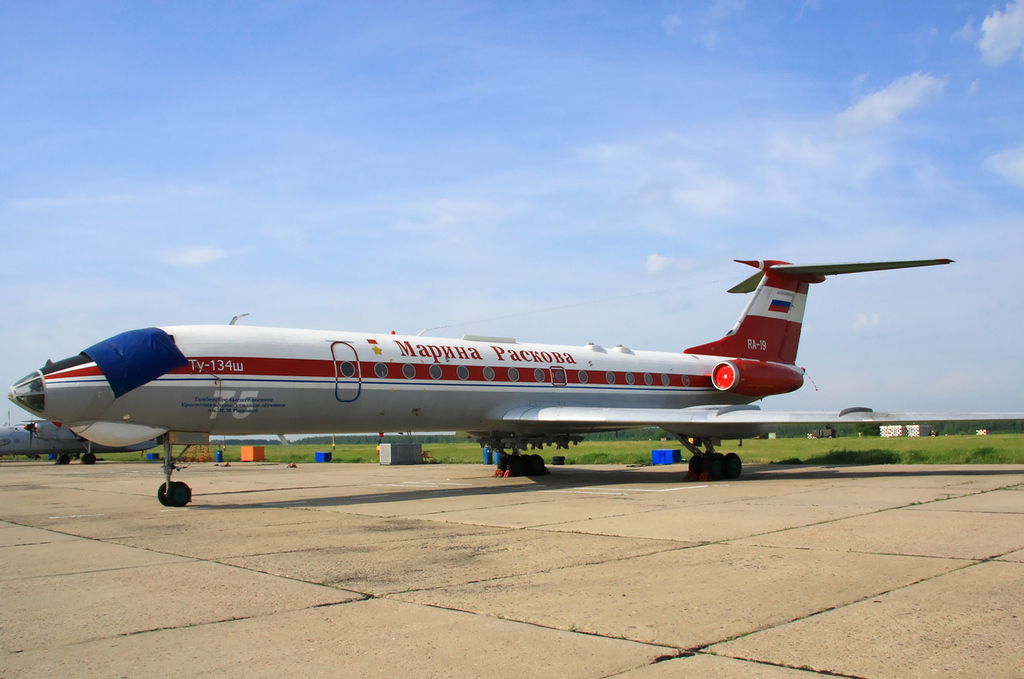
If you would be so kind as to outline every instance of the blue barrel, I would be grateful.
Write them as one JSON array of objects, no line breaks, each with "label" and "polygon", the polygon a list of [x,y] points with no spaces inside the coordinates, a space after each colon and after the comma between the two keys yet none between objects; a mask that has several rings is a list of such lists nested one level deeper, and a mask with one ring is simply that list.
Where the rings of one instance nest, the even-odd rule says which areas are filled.
[{"label": "blue barrel", "polygon": [[483,464],[488,465],[493,465],[492,451],[489,447],[483,447]]},{"label": "blue barrel", "polygon": [[221,463],[224,461],[223,456],[223,451],[219,450],[218,449],[215,453],[215,460],[217,463]]},{"label": "blue barrel", "polygon": [[494,453],[494,464],[499,465],[504,457],[506,456],[504,452],[496,451]]}]

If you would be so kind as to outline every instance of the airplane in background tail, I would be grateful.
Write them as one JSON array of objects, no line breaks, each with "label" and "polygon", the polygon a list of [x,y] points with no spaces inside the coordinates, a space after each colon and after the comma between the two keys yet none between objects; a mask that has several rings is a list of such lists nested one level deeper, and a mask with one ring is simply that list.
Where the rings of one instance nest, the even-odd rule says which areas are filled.
[{"label": "airplane in background tail", "polygon": [[766,412],[751,403],[767,396],[791,392],[803,385],[803,370],[795,365],[808,288],[832,275],[950,264],[949,259],[862,263],[795,265],[779,261],[743,261],[759,271],[731,291],[754,294],[735,327],[721,339],[676,353],[612,348],[522,343],[510,338],[470,336],[454,339],[372,333],[229,326],[173,326],[129,331],[95,344],[79,354],[36,370],[9,388],[9,399],[37,416],[60,422],[87,440],[118,447],[163,435],[165,483],[158,488],[158,500],[169,506],[185,506],[191,499],[190,487],[172,479],[174,441],[193,435],[299,434],[394,431],[467,431],[483,446],[516,454],[525,449],[576,444],[589,433],[654,424],[673,434],[692,454],[688,469],[714,479],[739,477],[743,464],[735,453],[723,455],[714,449],[722,439],[752,438],[781,423],[877,423],[1023,419],[1022,413],[880,413],[860,406],[837,412]]}]

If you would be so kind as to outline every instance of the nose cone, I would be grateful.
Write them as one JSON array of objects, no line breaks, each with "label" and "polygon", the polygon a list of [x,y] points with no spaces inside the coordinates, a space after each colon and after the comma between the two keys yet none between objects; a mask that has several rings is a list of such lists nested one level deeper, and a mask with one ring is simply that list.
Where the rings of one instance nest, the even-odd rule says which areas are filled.
[{"label": "nose cone", "polygon": [[16,404],[37,416],[42,416],[45,409],[45,385],[41,371],[36,371],[21,379],[9,388],[8,398]]},{"label": "nose cone", "polygon": [[[8,399],[42,419],[75,421],[78,417],[108,406],[113,397],[98,370],[87,356],[81,354],[56,362],[48,361],[45,366],[21,379],[9,388]],[[97,380],[102,380],[102,387],[97,389]]]},{"label": "nose cone", "polygon": [[[75,423],[103,419],[104,414],[116,399],[174,370],[188,365],[189,361],[177,347],[172,337],[158,327],[124,332],[96,344],[75,356],[55,362],[49,362],[41,369],[23,378],[9,388],[8,398],[19,406],[44,419]],[[151,433],[138,440],[150,439]]]}]

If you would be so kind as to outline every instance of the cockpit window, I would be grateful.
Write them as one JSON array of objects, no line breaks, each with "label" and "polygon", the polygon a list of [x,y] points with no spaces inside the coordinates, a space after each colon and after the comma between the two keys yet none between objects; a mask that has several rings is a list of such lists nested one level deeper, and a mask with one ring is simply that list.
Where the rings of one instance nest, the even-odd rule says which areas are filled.
[{"label": "cockpit window", "polygon": [[37,371],[26,376],[13,385],[10,389],[9,398],[26,409],[37,414],[41,414],[45,407],[44,385],[41,373]]},{"label": "cockpit window", "polygon": [[43,375],[47,375],[80,365],[93,361],[83,353],[78,355],[55,362],[49,361],[40,371]]}]

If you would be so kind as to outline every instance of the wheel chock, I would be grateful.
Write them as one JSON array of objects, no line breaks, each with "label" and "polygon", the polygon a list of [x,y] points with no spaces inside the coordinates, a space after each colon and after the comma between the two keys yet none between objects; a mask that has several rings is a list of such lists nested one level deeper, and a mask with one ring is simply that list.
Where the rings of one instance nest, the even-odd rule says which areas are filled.
[{"label": "wheel chock", "polygon": [[288,466],[288,468],[297,468],[297,466],[294,462],[290,462]]}]

